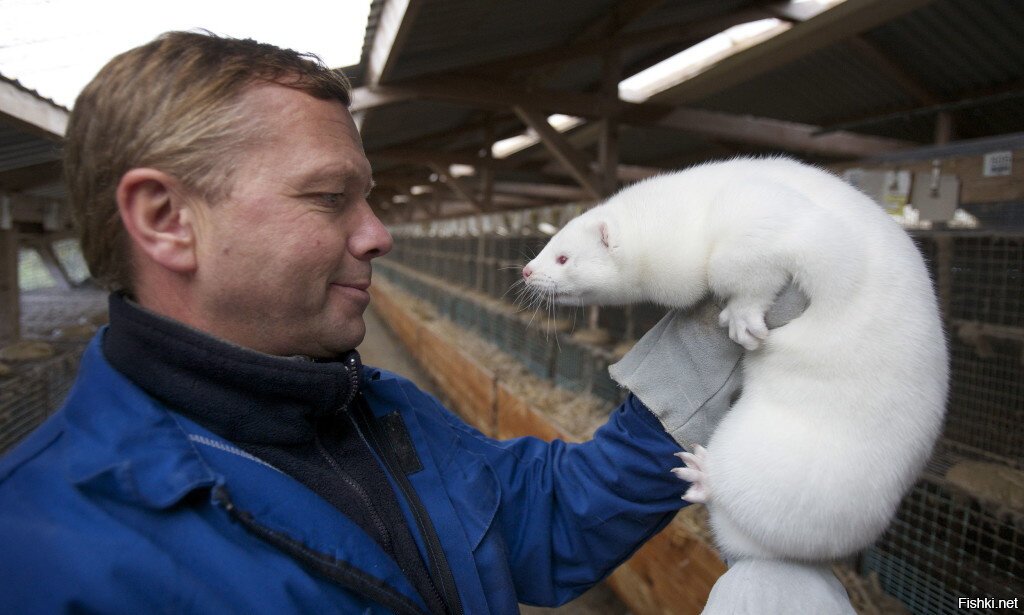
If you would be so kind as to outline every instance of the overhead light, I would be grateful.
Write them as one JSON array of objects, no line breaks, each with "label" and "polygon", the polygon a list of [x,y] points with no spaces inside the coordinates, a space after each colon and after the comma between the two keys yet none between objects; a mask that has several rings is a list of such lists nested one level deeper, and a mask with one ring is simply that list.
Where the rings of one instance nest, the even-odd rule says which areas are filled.
[{"label": "overhead light", "polygon": [[420,195],[433,192],[433,187],[426,185],[417,185],[411,187],[409,191],[413,195]]},{"label": "overhead light", "polygon": [[[538,143],[541,138],[531,129],[522,134],[493,143],[492,152],[494,158],[505,158]],[[547,117],[548,123],[559,132],[565,132],[583,123],[582,118],[560,114],[555,114]]]},{"label": "overhead light", "polygon": [[775,18],[769,18],[734,26],[695,45],[649,68],[626,79],[619,83],[619,98],[632,102],[642,102],[660,92],[675,86],[700,73],[725,58],[788,30],[793,25]]},{"label": "overhead light", "polygon": [[403,194],[397,194],[392,197],[392,202],[397,204],[406,203],[410,202],[410,196]]},{"label": "overhead light", "polygon": [[449,166],[449,174],[453,177],[461,177],[474,175],[476,171],[475,167],[470,165],[458,164],[453,164]]},{"label": "overhead light", "polygon": [[538,230],[548,235],[553,235],[557,233],[558,229],[553,225],[547,222],[540,222],[538,225]]}]

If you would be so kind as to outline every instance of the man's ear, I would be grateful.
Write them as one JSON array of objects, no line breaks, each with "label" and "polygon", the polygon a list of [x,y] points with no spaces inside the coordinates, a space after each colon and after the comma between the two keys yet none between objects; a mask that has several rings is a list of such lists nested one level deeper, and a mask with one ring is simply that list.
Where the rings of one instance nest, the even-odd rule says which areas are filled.
[{"label": "man's ear", "polygon": [[146,168],[135,168],[124,174],[117,187],[116,198],[121,219],[137,251],[159,265],[178,273],[190,273],[196,269],[196,236],[194,204],[185,198],[180,182],[176,178],[156,169]]}]

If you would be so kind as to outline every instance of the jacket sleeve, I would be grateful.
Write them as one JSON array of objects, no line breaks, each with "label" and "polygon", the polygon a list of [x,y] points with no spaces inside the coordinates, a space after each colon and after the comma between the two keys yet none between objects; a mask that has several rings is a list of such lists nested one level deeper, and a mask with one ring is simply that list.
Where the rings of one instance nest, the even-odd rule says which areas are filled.
[{"label": "jacket sleeve", "polygon": [[488,438],[449,413],[444,414],[460,434],[463,445],[485,458],[496,474],[501,491],[499,508],[495,520],[508,548],[509,563],[520,602],[551,606],[569,601],[608,575],[654,534],[661,530],[686,502],[680,499],[686,485],[669,472],[680,463],[673,455],[681,450],[650,411],[631,394],[587,443],[545,442],[532,436],[503,441]]}]

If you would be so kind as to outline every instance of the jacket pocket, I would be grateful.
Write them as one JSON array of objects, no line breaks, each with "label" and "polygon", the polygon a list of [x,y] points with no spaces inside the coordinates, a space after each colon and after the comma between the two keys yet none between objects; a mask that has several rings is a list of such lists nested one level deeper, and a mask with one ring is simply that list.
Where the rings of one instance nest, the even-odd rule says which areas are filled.
[{"label": "jacket pocket", "polygon": [[459,517],[472,549],[476,550],[495,518],[500,500],[500,486],[494,470],[483,457],[463,449],[459,454],[453,456],[442,472],[443,479],[448,486],[448,491],[452,504],[459,513]]}]

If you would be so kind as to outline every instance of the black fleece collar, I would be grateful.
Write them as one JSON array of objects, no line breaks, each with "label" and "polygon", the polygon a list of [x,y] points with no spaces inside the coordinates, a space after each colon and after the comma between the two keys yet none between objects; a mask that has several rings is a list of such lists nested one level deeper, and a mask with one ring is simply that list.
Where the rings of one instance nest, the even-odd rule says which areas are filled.
[{"label": "black fleece collar", "polygon": [[110,324],[103,339],[103,352],[109,362],[141,388],[176,411],[192,418],[235,443],[296,444],[312,440],[317,419],[332,416],[345,409],[357,393],[362,369],[358,353],[352,349],[334,361],[314,361],[304,357],[278,357],[245,349],[149,311],[116,292],[109,299]]}]

